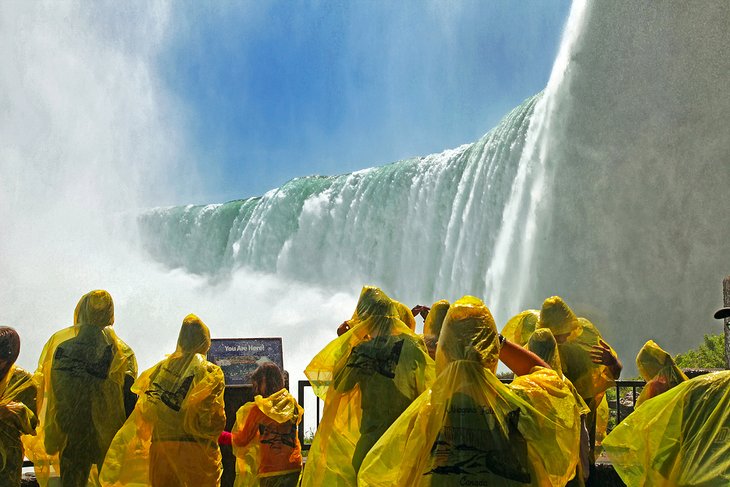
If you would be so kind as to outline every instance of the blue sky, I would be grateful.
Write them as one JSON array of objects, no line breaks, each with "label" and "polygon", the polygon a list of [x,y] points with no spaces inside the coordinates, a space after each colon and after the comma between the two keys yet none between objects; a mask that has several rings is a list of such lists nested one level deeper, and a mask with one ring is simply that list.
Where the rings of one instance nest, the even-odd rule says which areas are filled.
[{"label": "blue sky", "polygon": [[476,140],[494,126],[506,112],[546,86],[570,5],[569,1],[520,1],[494,0],[447,2],[406,1],[270,1],[256,2],[176,2],[171,21],[172,38],[156,61],[165,88],[182,108],[184,130],[189,147],[204,176],[203,196],[210,203],[263,194],[292,178],[312,174],[338,174],[451,148]]}]

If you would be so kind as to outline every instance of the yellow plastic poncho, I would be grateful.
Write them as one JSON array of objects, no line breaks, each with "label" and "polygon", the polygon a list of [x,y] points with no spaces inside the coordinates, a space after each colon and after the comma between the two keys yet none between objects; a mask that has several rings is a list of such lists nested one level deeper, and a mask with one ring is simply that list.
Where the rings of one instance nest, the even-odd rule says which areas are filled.
[{"label": "yellow plastic poncho", "polygon": [[657,345],[653,340],[649,340],[642,348],[637,356],[636,361],[637,367],[642,377],[647,383],[636,401],[635,408],[637,408],[647,400],[669,390],[684,381],[689,380],[686,376],[676,365],[671,356]]},{"label": "yellow plastic poncho", "polygon": [[351,322],[352,329],[333,341],[317,354],[305,370],[315,392],[325,403],[323,415],[309,452],[302,479],[302,486],[356,486],[356,473],[367,452],[393,422],[433,381],[434,371],[433,362],[427,353],[422,339],[415,335],[397,316],[397,311],[392,301],[377,287],[364,287]]},{"label": "yellow plastic poncho", "polygon": [[415,331],[416,326],[416,322],[415,318],[412,313],[411,309],[404,304],[398,301],[393,300],[394,305],[395,304],[397,312],[397,316],[411,331]]},{"label": "yellow plastic poncho", "polygon": [[210,346],[210,336],[207,326],[196,316],[191,314],[184,319],[178,340],[176,352],[141,374],[131,389],[140,396],[134,411],[115,437],[107,455],[100,476],[101,486],[130,486],[169,485],[195,487],[218,486],[222,472],[221,454],[217,442],[226,422],[223,398],[225,385],[222,369],[204,358]]},{"label": "yellow plastic poncho", "polygon": [[682,383],[670,390],[646,402],[615,427],[602,443],[614,467],[625,483],[630,486],[692,486],[717,487],[730,485],[730,371],[723,371],[697,377]]},{"label": "yellow plastic poncho", "polygon": [[450,303],[446,300],[440,300],[433,303],[427,316],[424,322],[424,341],[430,356],[435,359],[435,353],[443,322],[450,306]]},{"label": "yellow plastic poncho", "polygon": [[382,486],[452,486],[475,485],[504,486],[563,486],[574,474],[578,458],[580,418],[578,408],[570,392],[554,370],[537,367],[530,374],[516,378],[509,386],[501,383],[495,375],[499,352],[498,334],[491,313],[478,298],[467,296],[451,305],[444,322],[438,346],[436,364],[438,376],[432,387],[421,395],[398,419],[374,446],[364,461],[358,477],[359,487]]},{"label": "yellow plastic poncho", "polygon": [[[530,337],[526,347],[530,351],[534,353],[551,366],[551,368],[559,374],[571,392],[578,406],[581,417],[590,413],[590,409],[568,378],[563,375],[557,343],[551,331],[547,328],[536,329]],[[588,432],[584,425],[581,428],[581,437],[580,460],[575,479],[568,485],[584,485],[583,480],[589,468],[589,458],[590,452]],[[606,419],[608,416],[608,410],[606,410]],[[599,413],[598,418],[603,418]],[[597,426],[599,432],[601,427]],[[605,425],[603,431],[605,434]]]},{"label": "yellow plastic poncho", "polygon": [[587,414],[589,410],[587,405],[568,378],[563,375],[559,352],[558,351],[558,345],[551,331],[546,328],[542,328],[535,331],[530,338],[525,348],[534,353],[548,364],[564,381],[575,398],[580,410],[581,414]]},{"label": "yellow plastic poncho", "polygon": [[112,328],[114,321],[114,302],[107,291],[97,290],[86,294],[79,300],[74,313],[74,326],[55,333],[44,346],[34,380],[38,387],[37,409],[40,423],[37,436],[26,440],[26,455],[33,461],[37,480],[41,486],[47,485],[50,476],[59,476],[65,464],[66,477],[72,476],[75,482],[83,484],[79,477],[87,478],[89,465],[93,478],[100,467],[109,444],[126,417],[124,405],[124,384],[136,376],[137,366],[134,354],[127,344],[118,338]]},{"label": "yellow plastic poncho", "polygon": [[288,487],[297,485],[302,465],[301,448],[297,434],[297,426],[301,420],[304,410],[285,388],[265,398],[258,394],[253,401],[246,404],[238,410],[235,424],[231,433],[234,453],[236,457],[236,476],[235,487]]},{"label": "yellow plastic poncho", "polygon": [[12,365],[0,382],[0,486],[20,486],[24,454],[24,450],[21,438],[25,435],[34,435],[38,421],[35,414],[37,389],[32,379],[32,375],[19,367]]},{"label": "yellow plastic poncho", "polygon": [[510,318],[503,328],[501,334],[508,340],[522,346],[526,345],[536,328],[540,314],[538,310],[528,309]]},{"label": "yellow plastic poncho", "polygon": [[558,340],[558,347],[564,375],[569,378],[582,397],[588,402],[595,398],[596,405],[600,402],[602,395],[607,389],[615,384],[615,379],[607,366],[593,363],[590,353],[593,347],[597,345],[602,338],[599,332],[591,322],[583,318],[578,318],[575,314],[560,297],[554,296],[544,301],[536,328],[549,328],[556,338],[567,335],[567,340],[562,343]]}]

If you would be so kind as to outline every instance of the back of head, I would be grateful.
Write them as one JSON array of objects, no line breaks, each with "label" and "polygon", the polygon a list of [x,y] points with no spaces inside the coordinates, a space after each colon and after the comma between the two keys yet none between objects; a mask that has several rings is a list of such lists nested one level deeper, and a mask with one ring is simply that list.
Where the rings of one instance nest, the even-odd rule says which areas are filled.
[{"label": "back of head", "polygon": [[91,326],[99,328],[104,328],[108,326],[112,326],[114,322],[114,304],[111,296],[106,290],[95,290],[83,295],[77,304],[74,314],[74,326]]},{"label": "back of head", "polygon": [[521,312],[509,319],[500,333],[507,339],[522,346],[525,346],[536,329],[540,314],[539,310],[529,309]]},{"label": "back of head", "polygon": [[554,336],[569,334],[581,326],[577,317],[570,307],[558,296],[554,296],[544,300],[537,325],[537,328],[549,328]]},{"label": "back of head", "polygon": [[534,331],[527,344],[527,349],[535,354],[551,366],[552,369],[562,375],[562,370],[557,342],[549,328],[541,328]]},{"label": "back of head", "polygon": [[398,301],[392,300],[396,308],[398,317],[411,331],[415,331],[416,325],[416,321],[410,309],[404,304]]},{"label": "back of head", "polygon": [[450,307],[450,303],[446,300],[439,300],[432,305],[424,323],[424,335],[439,337],[445,317]]},{"label": "back of head", "polygon": [[355,313],[353,315],[352,319],[362,320],[372,316],[397,316],[398,314],[393,302],[381,289],[373,286],[364,286],[361,291],[356,307]]},{"label": "back of head", "polygon": [[211,342],[209,328],[204,324],[200,318],[193,314],[189,314],[184,319],[180,331],[177,344],[177,350],[186,353],[199,353],[204,355],[208,352]]},{"label": "back of head", "polygon": [[252,373],[251,378],[254,388],[254,393],[259,394],[265,397],[268,397],[284,388],[284,380],[282,372],[277,365],[272,362],[265,362],[257,367],[257,369]]},{"label": "back of head", "polygon": [[643,379],[648,382],[658,375],[663,368],[674,365],[673,360],[670,355],[658,346],[653,340],[647,341],[638,354],[636,360],[637,367]]},{"label": "back of head", "polygon": [[472,296],[464,296],[450,306],[443,323],[436,353],[436,362],[437,372],[441,371],[453,361],[462,360],[475,361],[493,372],[496,370],[499,354],[499,341],[496,326],[490,311],[481,300]]},{"label": "back of head", "polygon": [[[15,363],[19,355],[20,349],[20,339],[18,334],[14,328],[2,326],[4,327],[0,327],[0,358],[5,364],[5,368],[8,369]],[[8,370],[2,370],[3,374]]]},{"label": "back of head", "polygon": [[351,322],[351,326],[356,326],[360,323],[366,323],[370,329],[369,331],[374,335],[382,335],[390,333],[392,326],[398,319],[398,312],[394,303],[383,291],[376,287],[368,286],[363,287]]}]

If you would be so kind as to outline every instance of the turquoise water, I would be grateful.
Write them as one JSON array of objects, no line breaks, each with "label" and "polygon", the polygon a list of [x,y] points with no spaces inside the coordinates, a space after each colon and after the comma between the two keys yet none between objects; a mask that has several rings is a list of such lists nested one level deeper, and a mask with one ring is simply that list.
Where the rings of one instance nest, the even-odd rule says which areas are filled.
[{"label": "turquoise water", "polygon": [[500,124],[477,142],[438,154],[400,161],[384,166],[332,177],[313,176],[297,178],[259,198],[239,200],[217,205],[159,208],[148,211],[139,217],[145,246],[155,258],[172,267],[182,267],[192,272],[215,276],[243,267],[334,287],[375,281],[403,300],[427,300],[436,295],[483,294],[501,219],[511,191],[532,113],[539,96],[534,96],[509,113]]}]

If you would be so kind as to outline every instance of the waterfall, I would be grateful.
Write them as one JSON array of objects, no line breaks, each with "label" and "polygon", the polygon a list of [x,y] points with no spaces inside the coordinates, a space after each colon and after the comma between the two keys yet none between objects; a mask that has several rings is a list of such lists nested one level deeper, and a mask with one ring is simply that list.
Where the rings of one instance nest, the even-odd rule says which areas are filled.
[{"label": "waterfall", "polygon": [[425,157],[410,159],[341,176],[297,178],[261,197],[215,205],[159,208],[145,212],[139,219],[144,245],[153,256],[168,265],[211,276],[220,276],[241,267],[278,274],[328,287],[351,286],[366,282],[377,282],[400,299],[427,301],[437,295],[483,294],[485,287],[485,276],[491,260],[504,209],[512,188],[532,114],[541,96],[534,96],[508,114],[498,126],[475,143]]},{"label": "waterfall", "polygon": [[686,3],[589,2],[575,1],[553,72],[544,93],[529,99],[506,115],[500,124],[475,143],[443,152],[338,176],[300,177],[260,197],[216,205],[150,209],[138,218],[144,246],[160,263],[221,280],[240,269],[262,271],[333,289],[367,283],[379,284],[395,297],[409,303],[426,303],[439,298],[455,299],[466,292],[485,298],[499,322],[527,307],[538,307],[545,297],[560,293],[581,314],[593,319],[629,362],[645,339],[655,338],[674,353],[700,340],[702,333],[719,330],[710,313],[721,304],[721,278],[730,271],[730,239],[724,234],[730,226],[725,194],[730,186],[730,139],[726,128],[730,107],[729,6],[726,2]]}]

